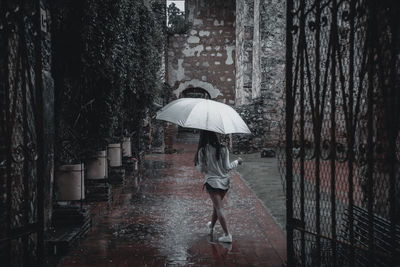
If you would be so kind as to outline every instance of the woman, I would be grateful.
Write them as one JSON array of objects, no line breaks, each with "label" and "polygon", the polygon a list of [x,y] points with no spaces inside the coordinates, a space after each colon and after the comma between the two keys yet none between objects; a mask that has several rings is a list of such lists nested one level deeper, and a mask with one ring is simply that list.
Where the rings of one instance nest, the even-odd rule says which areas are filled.
[{"label": "woman", "polygon": [[232,162],[229,161],[229,152],[226,146],[221,145],[215,132],[207,131],[202,130],[200,133],[199,145],[195,157],[195,164],[200,172],[205,173],[205,180],[204,185],[213,203],[213,209],[212,220],[206,224],[210,230],[210,234],[213,234],[213,229],[218,218],[225,234],[219,238],[217,241],[231,243],[232,241],[232,236],[229,232],[223,210],[223,199],[230,186],[230,177],[228,174],[229,171],[235,168],[243,162],[241,158]]}]

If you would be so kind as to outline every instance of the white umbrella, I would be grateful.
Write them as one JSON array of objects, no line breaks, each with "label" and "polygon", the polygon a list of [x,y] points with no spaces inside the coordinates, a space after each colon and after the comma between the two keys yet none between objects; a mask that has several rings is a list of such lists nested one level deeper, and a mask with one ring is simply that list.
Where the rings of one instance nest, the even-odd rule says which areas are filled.
[{"label": "white umbrella", "polygon": [[170,103],[161,109],[157,114],[156,119],[162,120],[174,123],[183,127],[207,130],[224,134],[237,133],[245,133],[249,134],[251,133],[246,124],[237,112],[231,107],[225,104],[211,100],[199,98],[181,98]]}]

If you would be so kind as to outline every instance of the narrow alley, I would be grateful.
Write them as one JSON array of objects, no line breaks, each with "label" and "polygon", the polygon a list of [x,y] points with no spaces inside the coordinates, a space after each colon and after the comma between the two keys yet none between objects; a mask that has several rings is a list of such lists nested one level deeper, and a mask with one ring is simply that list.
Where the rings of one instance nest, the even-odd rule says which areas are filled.
[{"label": "narrow alley", "polygon": [[0,267],[137,266],[227,266],[325,267],[400,267],[400,0],[29,0],[0,0]]},{"label": "narrow alley", "polygon": [[222,244],[214,240],[223,232],[218,222],[213,238],[208,234],[206,223],[211,217],[212,204],[206,192],[202,190],[203,177],[193,165],[193,157],[197,144],[195,139],[182,138],[174,145],[178,152],[174,154],[150,154],[145,156],[146,174],[140,181],[133,181],[124,188],[115,206],[92,230],[84,241],[61,262],[60,266],[282,266],[286,257],[286,238],[281,229],[262,205],[261,202],[242,180],[237,172],[232,172],[232,189],[228,194],[224,203],[229,225],[233,234],[233,244]]}]

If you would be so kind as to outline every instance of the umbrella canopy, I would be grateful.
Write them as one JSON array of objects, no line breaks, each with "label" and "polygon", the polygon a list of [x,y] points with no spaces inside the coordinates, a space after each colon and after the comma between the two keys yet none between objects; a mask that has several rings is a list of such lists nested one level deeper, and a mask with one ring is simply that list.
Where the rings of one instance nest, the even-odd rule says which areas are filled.
[{"label": "umbrella canopy", "polygon": [[167,121],[188,128],[202,129],[216,132],[224,134],[237,133],[245,133],[249,134],[251,133],[246,124],[237,112],[231,107],[225,104],[211,100],[199,98],[181,98],[170,103],[161,109],[157,114],[156,119]]}]

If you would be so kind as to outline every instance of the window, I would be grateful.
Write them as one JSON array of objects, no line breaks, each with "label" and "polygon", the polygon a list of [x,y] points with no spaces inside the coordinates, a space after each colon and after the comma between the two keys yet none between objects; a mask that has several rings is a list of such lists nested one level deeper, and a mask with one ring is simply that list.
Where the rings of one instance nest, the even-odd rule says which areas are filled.
[{"label": "window", "polygon": [[187,31],[188,27],[186,19],[186,15],[185,0],[167,0],[167,24],[168,32],[172,34],[179,33],[184,33]]}]

